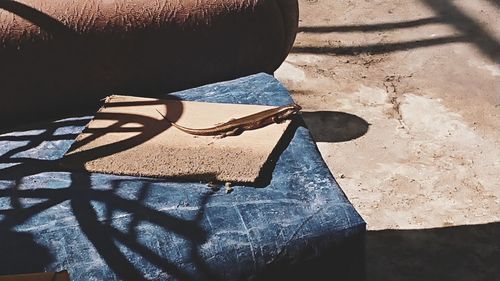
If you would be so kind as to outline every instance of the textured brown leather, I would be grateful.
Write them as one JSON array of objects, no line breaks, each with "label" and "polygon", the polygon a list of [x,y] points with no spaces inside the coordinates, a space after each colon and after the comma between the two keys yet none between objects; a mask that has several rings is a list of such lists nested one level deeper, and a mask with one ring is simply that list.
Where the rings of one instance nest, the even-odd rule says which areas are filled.
[{"label": "textured brown leather", "polygon": [[259,72],[272,73],[284,60],[294,42],[298,21],[298,5],[296,0],[21,0],[17,1],[0,0],[0,125],[18,120],[41,118],[80,110],[96,104],[96,100],[111,94],[121,94],[141,96],[154,96],[171,91],[238,77]]}]

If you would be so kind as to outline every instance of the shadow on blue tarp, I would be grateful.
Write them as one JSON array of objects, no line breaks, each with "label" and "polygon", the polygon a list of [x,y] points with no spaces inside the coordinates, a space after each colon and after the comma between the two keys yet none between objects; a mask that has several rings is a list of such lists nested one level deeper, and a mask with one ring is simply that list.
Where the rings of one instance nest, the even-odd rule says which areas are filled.
[{"label": "shadow on blue tarp", "polygon": [[[315,268],[318,256],[334,257],[325,253],[334,251],[345,268],[350,253],[359,258],[365,224],[347,200],[328,170],[306,128],[299,124],[291,134],[291,139],[277,157],[271,180],[264,189],[238,185],[235,192],[226,195],[223,190],[215,191],[200,183],[175,182],[153,179],[66,171],[61,169],[58,161],[69,148],[90,118],[82,117],[61,120],[36,126],[26,127],[0,136],[0,274],[69,270],[72,280],[100,279],[105,280],[231,280],[254,278],[266,279],[285,274],[297,277],[292,269]],[[291,103],[289,95],[273,77],[262,74],[238,80],[204,87],[173,95],[183,99],[277,105]],[[139,135],[109,150],[88,153],[89,160],[128,148],[154,136],[159,130]],[[111,130],[120,131],[126,124],[113,124]],[[360,269],[359,260],[350,264],[351,268]],[[95,131],[96,138],[105,131]],[[106,118],[113,120],[113,116],[100,116]]]}]

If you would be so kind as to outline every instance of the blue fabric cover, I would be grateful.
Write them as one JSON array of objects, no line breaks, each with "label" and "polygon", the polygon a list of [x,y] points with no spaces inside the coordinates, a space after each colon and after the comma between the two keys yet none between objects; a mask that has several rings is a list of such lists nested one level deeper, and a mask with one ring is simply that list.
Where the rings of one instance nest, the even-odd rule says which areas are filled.
[{"label": "blue fabric cover", "polygon": [[[249,279],[273,264],[291,264],[320,256],[325,249],[365,230],[365,223],[344,195],[325,164],[307,129],[301,125],[296,129],[292,139],[277,161],[270,184],[263,188],[236,186],[234,192],[226,194],[224,188],[214,192],[203,183],[177,182],[147,178],[68,172],[60,169],[57,163],[91,118],[87,116],[62,120],[28,127],[0,135],[0,274],[68,270],[72,280],[224,280]],[[172,94],[183,100],[248,104],[281,105],[292,102],[290,95],[273,77],[265,74],[259,74],[231,81],[214,84]]]}]

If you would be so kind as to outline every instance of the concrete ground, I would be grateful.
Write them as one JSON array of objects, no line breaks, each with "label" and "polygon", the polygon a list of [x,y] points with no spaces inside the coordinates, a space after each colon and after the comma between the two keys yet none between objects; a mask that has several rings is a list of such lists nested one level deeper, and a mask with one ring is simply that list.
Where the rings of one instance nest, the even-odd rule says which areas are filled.
[{"label": "concrete ground", "polygon": [[368,224],[366,258],[367,280],[500,280],[500,0],[364,0],[352,1],[300,0],[300,27],[293,51],[275,75],[292,93],[295,101],[304,107],[304,117],[329,167],[348,197]]}]

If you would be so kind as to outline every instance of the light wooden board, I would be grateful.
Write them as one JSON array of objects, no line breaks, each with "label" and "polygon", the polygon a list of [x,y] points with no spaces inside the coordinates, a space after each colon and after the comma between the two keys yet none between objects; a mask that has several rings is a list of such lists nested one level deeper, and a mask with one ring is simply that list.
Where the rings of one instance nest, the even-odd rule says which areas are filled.
[{"label": "light wooden board", "polygon": [[158,110],[170,120],[186,127],[195,128],[205,128],[237,118],[272,108],[268,106],[192,102],[173,100],[163,100],[125,96],[110,96],[87,127],[77,138],[73,146],[66,154],[63,160],[63,166],[74,169],[83,169],[87,171],[125,175],[160,177],[207,181],[212,180],[251,183],[257,180],[266,162],[291,121],[270,125],[256,130],[246,131],[240,135],[219,139],[209,136],[194,136],[181,131],[169,124],[157,111]]}]

